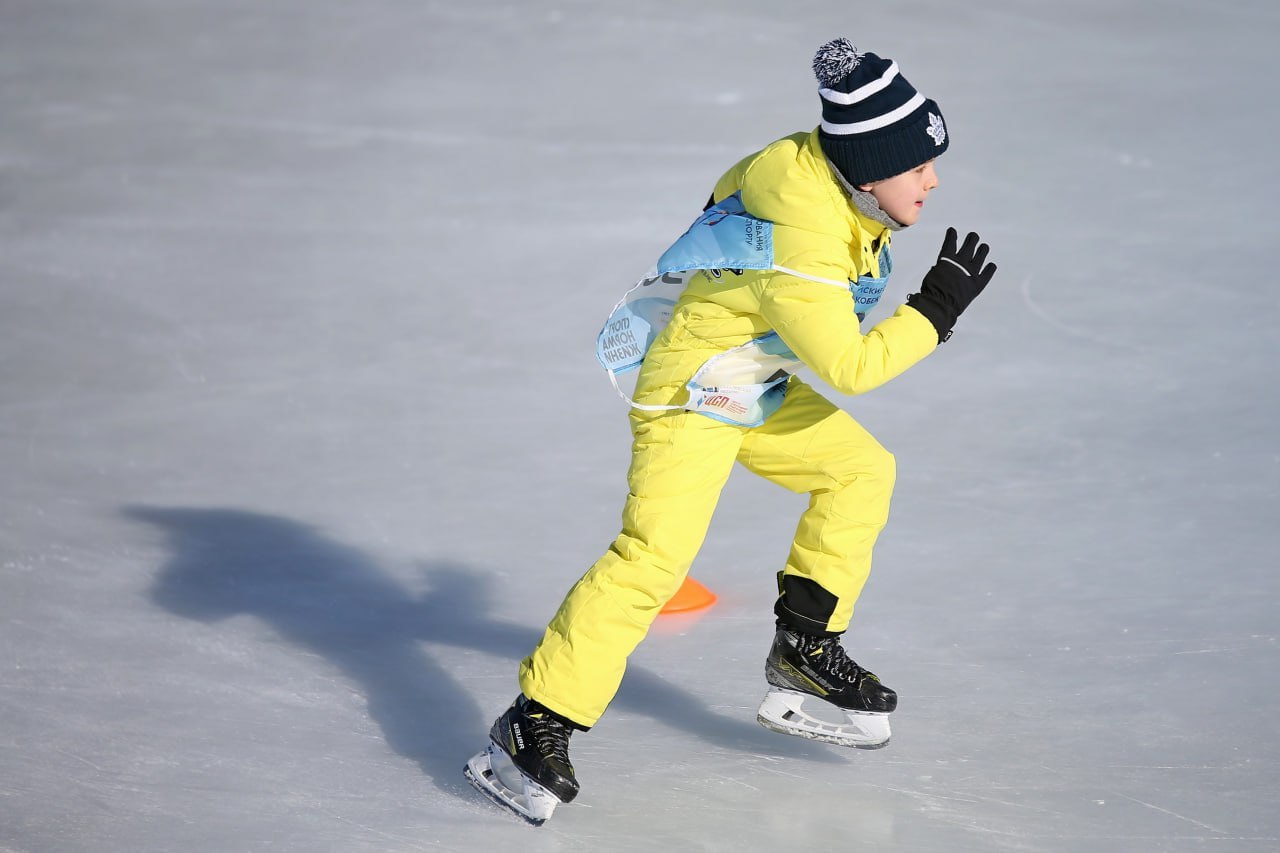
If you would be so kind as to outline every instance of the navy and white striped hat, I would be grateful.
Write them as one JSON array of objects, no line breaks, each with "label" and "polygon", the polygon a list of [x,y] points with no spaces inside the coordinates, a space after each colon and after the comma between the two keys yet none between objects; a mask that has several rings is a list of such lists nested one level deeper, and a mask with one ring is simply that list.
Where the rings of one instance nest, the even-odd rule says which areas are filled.
[{"label": "navy and white striped hat", "polygon": [[857,186],[885,179],[913,169],[946,151],[950,140],[938,104],[924,97],[901,75],[897,63],[870,53],[859,54],[847,38],[838,38],[820,47],[812,61],[822,103],[820,142],[825,155],[850,184]]}]

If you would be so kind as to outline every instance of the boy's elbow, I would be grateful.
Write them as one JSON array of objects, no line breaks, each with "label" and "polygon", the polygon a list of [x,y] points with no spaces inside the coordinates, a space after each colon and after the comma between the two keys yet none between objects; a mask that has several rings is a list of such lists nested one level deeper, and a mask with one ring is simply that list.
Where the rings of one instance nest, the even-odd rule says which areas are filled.
[{"label": "boy's elbow", "polygon": [[877,388],[888,381],[888,377],[878,377],[858,376],[845,381],[828,383],[837,391],[848,396],[854,396],[862,394]]},{"label": "boy's elbow", "polygon": [[885,371],[874,366],[854,362],[840,369],[829,371],[818,371],[820,378],[827,384],[840,393],[851,396],[855,396],[873,390],[886,382],[890,377]]},{"label": "boy's elbow", "polygon": [[911,364],[893,358],[890,348],[876,345],[877,341],[861,337],[856,346],[849,347],[836,358],[827,363],[824,369],[815,370],[823,381],[842,394],[854,396],[867,392],[879,387],[903,372]]}]

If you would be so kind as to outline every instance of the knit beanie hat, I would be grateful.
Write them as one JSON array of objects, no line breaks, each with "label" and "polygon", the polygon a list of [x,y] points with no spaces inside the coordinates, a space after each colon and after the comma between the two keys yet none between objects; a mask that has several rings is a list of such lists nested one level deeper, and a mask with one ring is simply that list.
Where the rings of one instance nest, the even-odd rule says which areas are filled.
[{"label": "knit beanie hat", "polygon": [[924,97],[900,73],[897,63],[870,53],[859,54],[847,38],[838,38],[820,47],[812,61],[822,103],[822,119],[819,136],[823,152],[848,183],[857,186],[889,178],[915,168],[945,152],[950,142],[940,109],[934,101]]}]

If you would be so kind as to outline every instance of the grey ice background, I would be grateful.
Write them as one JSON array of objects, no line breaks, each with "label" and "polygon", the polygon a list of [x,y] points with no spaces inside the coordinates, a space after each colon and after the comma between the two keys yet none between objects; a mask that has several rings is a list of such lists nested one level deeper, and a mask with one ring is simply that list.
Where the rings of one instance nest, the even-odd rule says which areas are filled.
[{"label": "grey ice background", "polygon": [[[0,0],[0,849],[8,851],[379,851],[462,850],[1273,851],[1280,848],[1275,531],[1280,518],[1275,260],[1280,9],[1273,2],[911,1],[860,7],[819,2],[473,3],[310,0]],[[809,56],[838,34],[899,61],[909,79],[942,104],[954,141],[922,223],[900,236],[887,308],[901,300],[928,266],[946,224],[981,231],[1001,271],[942,351],[888,387],[845,403],[900,459],[896,507],[847,645],[904,696],[889,749],[856,753],[777,736],[754,725],[776,571],[804,499],[735,475],[695,572],[722,600],[701,618],[663,619],[638,653],[618,701],[594,732],[573,742],[585,793],[540,831],[521,826],[475,796],[458,771],[515,691],[515,670],[568,586],[615,534],[628,449],[624,411],[592,359],[591,340],[611,302],[689,222],[723,168],[773,138],[817,123]]]}]

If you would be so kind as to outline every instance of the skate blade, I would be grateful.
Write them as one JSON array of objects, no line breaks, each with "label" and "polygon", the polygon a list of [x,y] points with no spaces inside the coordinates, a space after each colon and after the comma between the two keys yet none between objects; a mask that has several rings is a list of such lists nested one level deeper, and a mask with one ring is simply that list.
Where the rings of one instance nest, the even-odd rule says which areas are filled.
[{"label": "skate blade", "polygon": [[464,776],[473,787],[496,804],[511,812],[533,826],[540,826],[551,817],[556,807],[561,801],[543,786],[527,777],[517,769],[503,749],[491,742],[486,749],[471,758],[463,768]]},{"label": "skate blade", "polygon": [[757,721],[764,727],[776,732],[843,746],[862,749],[878,749],[888,745],[891,736],[888,714],[850,711],[846,709],[836,709],[846,719],[838,724],[820,719],[805,711],[803,705],[806,698],[819,703],[823,700],[793,691],[772,689],[764,698],[758,710]]}]

